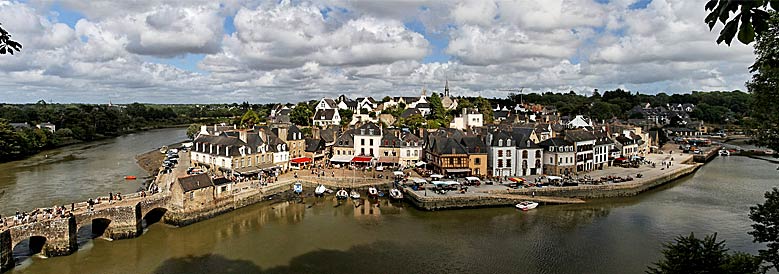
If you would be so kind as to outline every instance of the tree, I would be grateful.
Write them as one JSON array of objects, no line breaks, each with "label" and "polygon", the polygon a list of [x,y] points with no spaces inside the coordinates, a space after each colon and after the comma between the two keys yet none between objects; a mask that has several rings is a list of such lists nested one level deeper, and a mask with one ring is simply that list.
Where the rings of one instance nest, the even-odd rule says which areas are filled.
[{"label": "tree", "polygon": [[349,124],[351,121],[353,117],[354,112],[352,110],[346,109],[342,109],[344,110],[339,110],[339,114],[341,118],[341,126],[345,126]]},{"label": "tree", "polygon": [[187,135],[189,139],[194,139],[196,136],[200,131],[201,125],[199,124],[192,124],[190,125],[189,125],[186,131],[186,135]]},{"label": "tree", "polygon": [[494,118],[493,110],[490,102],[486,99],[480,96],[479,96],[471,103],[478,108],[483,117],[484,124],[490,124],[493,122]]},{"label": "tree", "polygon": [[663,258],[648,269],[647,273],[659,274],[682,273],[686,274],[707,273],[759,273],[760,263],[760,259],[754,256],[744,253],[738,253],[728,254],[724,241],[716,241],[716,234],[706,236],[702,239],[696,238],[692,232],[688,237],[678,236],[673,243],[664,244]]},{"label": "tree", "polygon": [[251,128],[257,123],[261,120],[258,114],[251,109],[248,109],[242,116],[240,120],[240,125],[244,128]]},{"label": "tree", "polygon": [[1,23],[0,26],[0,54],[3,54],[10,53],[12,56],[16,50],[17,52],[21,50],[22,46],[21,44],[15,41],[11,40],[11,34],[9,34],[6,30],[2,28]]},{"label": "tree", "polygon": [[313,112],[307,103],[303,102],[299,102],[296,106],[290,113],[290,119],[292,123],[297,125],[304,126],[309,126],[312,115],[313,117]]},{"label": "tree", "polygon": [[765,193],[766,200],[764,204],[759,204],[750,208],[749,218],[755,223],[752,226],[753,230],[748,233],[754,237],[754,241],[766,244],[767,249],[759,251],[760,257],[779,272],[779,188],[773,188],[773,190]]},{"label": "tree", "polygon": [[431,111],[429,117],[429,119],[434,120],[442,120],[445,118],[446,114],[442,104],[441,98],[437,93],[433,93],[428,99],[428,102],[430,106]]},{"label": "tree", "polygon": [[[754,41],[756,36],[759,38],[767,34],[770,17],[769,12],[779,10],[779,1],[773,0],[755,0],[745,1],[723,0],[709,0],[704,8],[711,11],[704,20],[708,25],[711,30],[719,22],[724,24],[716,43],[724,42],[729,45],[738,31],[738,40],[744,44],[748,44]],[[731,13],[738,13],[734,18],[729,21]]]},{"label": "tree", "polygon": [[755,47],[756,61],[750,68],[751,72],[755,73],[747,84],[748,89],[752,96],[751,112],[750,116],[754,122],[752,125],[755,131],[755,137],[757,145],[763,145],[775,150],[779,150],[779,108],[776,107],[775,102],[779,101],[779,51],[779,14],[773,11],[769,29],[765,35],[758,37]]}]

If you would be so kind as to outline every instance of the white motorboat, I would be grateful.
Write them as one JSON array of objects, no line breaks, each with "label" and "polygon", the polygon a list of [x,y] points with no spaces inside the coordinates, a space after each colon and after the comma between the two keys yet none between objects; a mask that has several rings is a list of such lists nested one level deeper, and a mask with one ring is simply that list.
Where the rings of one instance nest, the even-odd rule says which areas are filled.
[{"label": "white motorboat", "polygon": [[336,198],[339,199],[347,199],[349,196],[348,192],[346,191],[347,190],[341,189],[336,192]]},{"label": "white motorboat", "polygon": [[730,156],[730,151],[722,149],[720,150],[718,151],[720,152],[718,152],[720,156]]},{"label": "white motorboat", "polygon": [[315,190],[315,195],[319,197],[323,196],[327,189],[324,185],[319,185]]},{"label": "white motorboat", "polygon": [[378,196],[378,190],[374,187],[369,187],[368,190],[368,196],[371,198],[377,198]]},{"label": "white motorboat", "polygon": [[402,200],[403,198],[403,192],[396,188],[391,188],[389,194],[391,199],[396,200]]},{"label": "white motorboat", "polygon": [[353,190],[352,190],[350,194],[350,197],[353,199],[360,199],[360,195],[357,191]]},{"label": "white motorboat", "polygon": [[533,209],[535,209],[538,205],[538,203],[537,202],[529,201],[523,201],[516,205],[517,208],[523,210],[523,211],[527,211]]}]

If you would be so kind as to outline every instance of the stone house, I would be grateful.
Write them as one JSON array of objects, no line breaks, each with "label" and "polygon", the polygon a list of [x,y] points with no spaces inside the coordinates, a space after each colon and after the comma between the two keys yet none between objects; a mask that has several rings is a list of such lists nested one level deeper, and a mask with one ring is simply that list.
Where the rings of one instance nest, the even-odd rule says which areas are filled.
[{"label": "stone house", "polygon": [[199,174],[197,175],[193,175],[178,177],[171,186],[171,201],[174,205],[184,209],[198,209],[204,207],[214,201],[215,195],[214,185],[210,177],[206,174]]},{"label": "stone house", "polygon": [[576,165],[575,158],[576,154],[573,143],[561,137],[555,137],[543,141],[538,144],[540,147],[544,148],[544,155],[543,159],[544,169],[543,173],[547,175],[555,175],[557,176],[574,174]]},{"label": "stone house", "polygon": [[394,130],[385,130],[381,139],[379,148],[378,159],[378,163],[383,166],[396,166],[400,164],[400,153],[401,141],[398,137],[400,131]]},{"label": "stone house", "polygon": [[354,146],[354,128],[346,131],[339,136],[334,143],[332,147],[332,156],[330,159],[330,163],[338,164],[349,163],[355,155]]},{"label": "stone house", "polygon": [[410,132],[402,132],[401,134],[400,157],[399,162],[402,166],[409,167],[414,167],[423,155],[423,150],[424,144],[423,140],[414,134]]}]

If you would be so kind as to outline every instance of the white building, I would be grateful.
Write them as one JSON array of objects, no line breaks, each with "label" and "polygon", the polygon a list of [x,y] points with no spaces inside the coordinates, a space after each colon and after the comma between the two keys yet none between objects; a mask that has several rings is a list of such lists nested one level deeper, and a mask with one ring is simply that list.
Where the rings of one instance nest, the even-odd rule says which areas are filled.
[{"label": "white building", "polygon": [[448,127],[463,130],[468,129],[476,127],[483,127],[483,116],[477,109],[463,108],[462,113],[460,117],[455,117]]},{"label": "white building", "polygon": [[492,176],[513,176],[516,174],[514,152],[516,151],[515,144],[510,135],[502,131],[499,130],[494,132],[488,133],[488,139],[490,146],[488,156],[488,167],[490,170]]},{"label": "white building", "polygon": [[401,134],[400,159],[400,165],[407,167],[414,167],[417,162],[422,158],[423,152],[424,143],[421,138],[412,133],[405,132]]},{"label": "white building", "polygon": [[514,128],[511,135],[515,143],[516,152],[515,154],[516,162],[515,175],[518,176],[524,176],[541,174],[543,171],[543,160],[544,150],[536,143],[537,139],[533,128]]},{"label": "white building", "polygon": [[379,152],[379,148],[382,137],[382,130],[377,124],[373,123],[367,123],[355,129],[354,138],[354,149],[355,155],[360,156],[368,156],[377,157]]},{"label": "white building", "polygon": [[596,142],[594,148],[594,158],[593,162],[595,166],[595,169],[602,169],[607,166],[609,166],[609,154],[611,150],[615,147],[614,143],[608,136],[604,131],[598,131],[594,133],[596,138]]},{"label": "white building", "polygon": [[585,116],[580,115],[576,115],[575,118],[570,121],[566,124],[566,127],[570,129],[577,129],[582,128],[591,130],[593,127],[592,121],[588,118],[583,117]]},{"label": "white building", "polygon": [[338,108],[333,109],[318,109],[315,113],[313,119],[313,124],[319,126],[325,127],[328,125],[339,125],[341,121],[340,113]]},{"label": "white building", "polygon": [[594,149],[597,139],[593,133],[582,129],[575,130],[569,130],[565,131],[565,139],[573,143],[575,148],[576,164],[576,172],[588,172],[594,170],[595,166],[594,161]]},{"label": "white building", "polygon": [[334,99],[328,98],[324,98],[320,100],[315,109],[316,110],[320,110],[337,109],[339,108],[338,103],[336,103]]}]

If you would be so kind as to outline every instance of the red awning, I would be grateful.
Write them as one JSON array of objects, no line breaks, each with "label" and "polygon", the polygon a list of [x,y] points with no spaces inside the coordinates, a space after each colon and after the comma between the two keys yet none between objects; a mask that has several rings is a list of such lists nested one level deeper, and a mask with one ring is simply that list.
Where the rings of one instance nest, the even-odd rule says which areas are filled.
[{"label": "red awning", "polygon": [[307,157],[299,157],[301,158],[296,158],[291,160],[292,163],[300,164],[303,163],[307,163],[312,161],[312,159]]},{"label": "red awning", "polygon": [[369,162],[373,159],[372,157],[356,156],[350,161],[353,162],[360,162],[365,163]]}]

